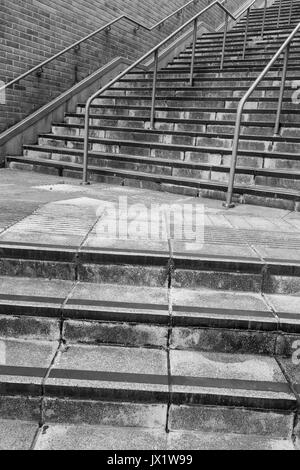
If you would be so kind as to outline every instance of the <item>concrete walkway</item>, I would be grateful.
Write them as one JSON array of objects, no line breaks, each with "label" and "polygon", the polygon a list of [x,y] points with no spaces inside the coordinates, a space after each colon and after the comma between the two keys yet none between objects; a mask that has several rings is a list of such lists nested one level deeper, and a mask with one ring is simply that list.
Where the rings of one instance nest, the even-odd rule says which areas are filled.
[{"label": "concrete walkway", "polygon": [[[169,238],[173,238],[171,249],[176,253],[183,253],[263,259],[274,259],[300,261],[300,214],[279,209],[242,205],[230,210],[223,209],[221,201],[193,198],[139,189],[99,184],[82,187],[79,181],[72,179],[63,179],[51,176],[3,169],[0,173],[0,243],[33,244],[69,247],[124,249],[161,252],[169,252],[170,248]],[[153,226],[157,226],[150,210],[160,204],[177,205],[177,214],[171,220],[170,226],[166,226],[161,220],[159,232],[153,234]],[[124,203],[129,208],[128,217],[125,213]],[[199,209],[199,217],[196,221],[196,214]],[[183,220],[185,225],[182,230]]]}]

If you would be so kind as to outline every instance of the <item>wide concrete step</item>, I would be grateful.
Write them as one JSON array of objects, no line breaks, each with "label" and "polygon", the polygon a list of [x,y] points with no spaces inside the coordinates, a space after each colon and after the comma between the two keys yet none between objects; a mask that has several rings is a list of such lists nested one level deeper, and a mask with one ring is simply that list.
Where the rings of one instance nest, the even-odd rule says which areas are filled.
[{"label": "wide concrete step", "polygon": [[[166,423],[166,416],[163,412],[167,405],[184,406],[188,405],[230,407],[234,406],[264,411],[291,412],[296,411],[298,395],[292,389],[275,358],[258,355],[245,355],[225,353],[205,353],[198,351],[168,350],[147,348],[132,348],[102,345],[86,345],[70,343],[59,344],[41,341],[34,342],[3,338],[1,347],[6,353],[6,364],[1,367],[2,396],[8,397],[12,396],[42,398],[43,415],[52,414],[52,419],[58,412],[59,408],[74,409],[74,399],[78,403],[82,414],[89,413],[90,403],[86,402],[87,398],[95,402],[94,412],[105,407],[105,403],[110,402],[113,409],[113,402],[122,402],[117,408],[119,412],[123,402],[139,406],[140,410],[156,412]],[[65,404],[65,400],[72,400],[69,404]]]},{"label": "wide concrete step", "polygon": [[[102,168],[130,170],[152,174],[169,176],[198,178],[203,180],[228,182],[230,158],[223,156],[219,153],[204,154],[189,153],[184,160],[171,156],[165,157],[157,157],[104,152],[90,152],[90,165]],[[266,184],[269,179],[273,186],[297,190],[300,189],[300,178],[298,158],[294,159],[273,158],[268,155],[264,158],[261,154],[257,157],[239,156],[236,172],[236,183],[243,184]],[[25,150],[25,157],[33,162],[45,158],[52,160],[52,167],[55,168],[55,162],[70,162],[82,165],[83,161],[82,152],[69,150],[65,151],[56,148],[46,147],[33,147]],[[8,158],[8,161],[20,161],[16,159]]]},{"label": "wide concrete step", "polygon": [[[141,188],[187,195],[196,197],[200,196],[224,200],[228,185],[227,181],[205,179],[199,180],[198,178],[150,173],[114,168],[94,166],[89,166],[91,180],[109,184],[115,184],[123,186],[132,186]],[[241,203],[266,205],[271,207],[284,208],[290,210],[299,210],[299,191],[288,188],[272,186],[266,185],[265,179],[260,185],[235,184],[235,200]],[[52,174],[58,174],[62,176],[81,178],[82,173],[82,165],[80,164],[40,158],[20,157],[7,157],[10,168],[26,170],[40,171]]]},{"label": "wide concrete step", "polygon": [[[162,430],[138,428],[114,427],[95,425],[76,425],[68,423],[46,425],[35,447],[36,450],[112,450],[131,450],[166,451],[184,450],[188,451],[197,450],[295,450],[292,439],[288,438],[272,438],[258,435],[232,434],[214,432],[174,431],[166,433]],[[116,460],[112,456],[110,461],[113,465]],[[176,462],[176,458],[170,458],[170,462]],[[138,461],[133,463],[137,465]]]},{"label": "wide concrete step", "polygon": [[[130,153],[130,148],[134,155],[154,156],[159,156],[159,152],[164,151],[169,154],[168,156],[182,159],[182,154],[187,152],[198,153],[231,154],[233,134],[224,134],[220,128],[219,132],[203,133],[199,133],[192,131],[169,131],[161,130],[149,131],[142,129],[130,129],[124,128],[116,131],[108,130],[92,131],[95,136],[90,137],[91,150],[118,153]],[[292,136],[282,136],[247,135],[241,135],[239,148],[242,152],[246,150],[271,154],[275,153],[275,158],[282,154],[298,154],[299,150],[299,138]],[[76,130],[72,133],[72,125],[69,134],[64,131],[69,129],[64,127],[55,129],[57,134],[49,134],[41,135],[39,139],[39,145],[46,146],[68,148],[83,149],[83,139],[84,129]],[[134,149],[139,149],[137,154]],[[154,155],[153,150],[157,151]],[[97,133],[100,135],[96,138]]]},{"label": "wide concrete step", "polygon": [[[264,60],[260,63],[256,61],[238,60],[231,60],[224,64],[222,69],[221,66],[220,61],[213,62],[207,62],[200,64],[195,64],[194,72],[196,75],[202,73],[208,73],[214,72],[218,73],[227,72],[246,72],[250,70],[258,72],[257,75],[262,72],[265,67],[268,64],[269,60]],[[175,63],[170,65],[166,68],[164,68],[159,71],[160,74],[186,74],[190,73],[190,66],[186,65],[181,66]],[[299,72],[300,68],[298,61],[290,61],[288,67],[289,71]],[[283,65],[283,60],[279,60],[269,69],[272,71],[281,70]]]},{"label": "wide concrete step", "polygon": [[[218,109],[223,108],[224,113],[236,110],[241,100],[241,96],[213,96],[197,97],[189,96],[156,96],[156,109],[159,110],[163,109],[176,108],[180,111],[196,110],[200,108],[206,109],[207,111],[214,112]],[[127,108],[134,110],[140,108],[145,109],[150,108],[151,103],[151,99],[150,95],[128,96],[122,96],[117,95],[113,96],[104,96],[95,100],[90,109],[94,112],[98,109],[113,107],[114,109]],[[278,108],[278,99],[274,97],[250,97],[244,107],[245,112],[257,110],[268,112],[269,109],[274,110]],[[290,110],[291,113],[299,111],[299,105],[289,97],[284,97],[282,107],[283,111]],[[85,108],[85,103],[78,103],[77,111],[82,113]]]},{"label": "wide concrete step", "polygon": [[[209,108],[207,107],[167,106],[156,106],[156,118],[165,119],[190,119],[197,120],[197,119],[210,121],[211,119],[216,120],[225,120],[232,121],[236,119],[236,108],[213,107]],[[126,105],[111,106],[103,105],[98,105],[93,107],[92,114],[98,114],[99,116],[110,114],[111,116],[120,115],[134,117],[138,118],[148,113],[150,121],[150,106]],[[277,108],[273,107],[269,107],[264,109],[252,109],[248,107],[243,114],[243,118],[248,121],[264,121],[273,119],[275,124]],[[292,110],[283,108],[281,114],[282,123],[299,123],[300,110],[296,108]],[[77,109],[79,114],[85,112],[85,106]]]},{"label": "wide concrete step", "polygon": [[[243,75],[239,74],[238,77],[239,78],[238,83],[232,75],[233,74],[223,73],[218,75],[214,74],[206,78],[204,77],[194,77],[194,87],[201,86],[210,88],[215,86],[219,87],[223,84],[226,86],[231,86],[237,89],[241,86],[244,86],[249,88],[254,81],[257,75],[249,73]],[[122,88],[135,88],[135,84],[139,88],[147,88],[153,85],[153,79],[150,77],[140,75],[135,78],[130,77],[129,74],[124,78],[122,79],[114,85],[113,89]],[[161,86],[170,88],[187,86],[187,79],[174,78],[170,77],[158,77],[157,84],[158,88]],[[277,72],[273,72],[268,75],[268,77],[261,81],[260,86],[280,86],[280,76]],[[288,75],[286,83],[287,86],[293,86],[293,82],[300,79],[300,75],[296,75]]]},{"label": "wide concrete step", "polygon": [[[262,438],[259,446],[269,448],[292,448],[291,437],[294,433],[297,408],[297,387],[292,389],[276,359],[259,355],[247,355],[223,353],[204,353],[197,351],[165,350],[138,348],[114,347],[104,345],[60,344],[38,341],[24,341],[3,338],[1,343],[6,355],[6,364],[1,367],[2,394],[1,401],[5,408],[0,426],[1,432],[7,434],[2,446],[13,448],[10,433],[15,433],[16,437],[28,433],[23,446],[27,448],[36,430],[34,423],[39,422],[40,427],[32,446],[38,449],[70,446],[70,433],[75,435],[80,422],[82,435],[80,447],[91,447],[106,448],[112,443],[115,430],[119,439],[117,448],[131,448],[129,440],[139,433],[138,447],[166,448],[166,430],[171,432],[170,448],[177,448],[179,439],[184,437],[192,447],[208,446],[213,434],[222,430],[222,434],[239,434],[238,446],[258,446],[258,435]],[[28,422],[16,429],[11,422],[27,414]],[[201,445],[201,433],[209,434]],[[232,438],[226,442],[229,447]],[[56,435],[60,431],[61,439]]]},{"label": "wide concrete step", "polygon": [[[190,131],[203,132],[218,131],[223,128],[226,131],[233,130],[236,123],[235,120],[216,120],[211,119],[208,123],[207,119],[159,118],[156,117],[155,128],[159,130]],[[150,120],[149,115],[140,116],[106,115],[90,114],[90,126],[107,126],[135,128],[139,128],[150,129]],[[247,121],[243,120],[241,124],[241,134],[265,133],[266,136],[274,134],[274,121],[270,120],[262,121]],[[85,114],[81,113],[68,113],[65,117],[65,123],[83,126],[85,122]],[[282,126],[282,135],[294,135],[300,126],[299,122],[292,123],[283,121]]]},{"label": "wide concrete step", "polygon": [[[119,122],[117,127],[101,122],[101,118],[97,117],[99,122],[98,125],[90,125],[91,137],[98,137],[127,139],[163,142],[168,143],[172,143],[172,136],[176,144],[180,136],[187,145],[201,145],[204,138],[213,140],[215,138],[221,139],[225,141],[233,139],[235,126],[227,123],[210,122],[204,127],[200,123],[198,130],[194,125],[193,129],[185,125],[184,120],[181,120],[181,126],[177,125],[175,129],[172,125],[157,123],[154,130],[146,126],[142,127],[141,123],[145,121],[140,121],[140,126],[134,127],[130,121],[123,120],[120,126]],[[280,135],[274,135],[274,124],[271,122],[265,126],[261,123],[256,127],[252,122],[247,122],[247,126],[243,130],[240,135],[240,141],[264,141],[269,148],[269,144],[277,142],[289,144],[296,144],[300,142],[299,132],[296,125],[294,129],[291,124],[286,129],[283,123]],[[84,124],[71,123],[53,123],[52,130],[52,135],[67,137],[72,136],[79,137],[84,135],[85,125]],[[190,136],[190,142],[187,141]]]},{"label": "wide concrete step", "polygon": [[[176,272],[169,286],[158,287],[97,283],[74,282],[54,279],[50,280],[39,278],[1,277],[0,324],[0,337],[25,341],[60,341],[61,335],[65,343],[73,344],[139,347],[158,349],[191,350],[207,352],[271,355],[275,353],[283,357],[288,357],[292,350],[295,335],[300,335],[300,319],[299,298],[294,296],[227,290],[223,291],[210,288],[180,288],[176,286]],[[34,281],[35,293],[30,289]],[[11,294],[12,284],[15,294]],[[241,281],[240,289],[244,289]]]},{"label": "wide concrete step", "polygon": [[[242,98],[250,87],[244,86],[236,87],[232,86],[216,87],[192,87],[185,85],[187,86],[179,86],[175,88],[159,87],[156,90],[156,96],[165,98],[172,97],[187,97],[187,101],[193,97],[196,99],[209,97],[210,98],[216,97],[216,99],[221,98],[238,97]],[[103,93],[103,98],[120,96],[120,98],[131,97],[147,96],[152,96],[152,89],[150,86],[142,89],[114,88]],[[279,99],[279,92],[280,88],[277,86],[262,86],[255,90],[251,98],[272,98]],[[285,89],[285,98],[292,101],[292,96],[295,92],[297,88],[288,86]]]},{"label": "wide concrete step", "polygon": [[[275,53],[267,51],[259,51],[246,54],[244,58],[241,57],[241,53],[237,51],[233,51],[232,53],[227,53],[224,60],[224,67],[232,65],[234,61],[242,61],[242,66],[251,65],[255,65],[259,64],[266,65],[273,57]],[[220,53],[213,56],[210,55],[204,56],[198,53],[195,57],[194,63],[196,67],[202,67],[213,65],[218,65],[221,59],[221,55]],[[191,66],[192,56],[184,56],[182,57],[178,57],[168,64],[169,68],[173,67],[184,66]],[[291,53],[290,60],[295,63],[300,52],[296,51]],[[277,66],[283,64],[283,60],[279,58]]]}]

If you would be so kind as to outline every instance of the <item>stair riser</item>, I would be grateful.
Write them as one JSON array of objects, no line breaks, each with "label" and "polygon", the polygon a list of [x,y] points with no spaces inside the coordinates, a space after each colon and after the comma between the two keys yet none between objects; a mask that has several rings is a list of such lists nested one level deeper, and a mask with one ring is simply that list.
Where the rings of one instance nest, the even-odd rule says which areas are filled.
[{"label": "stair riser", "polygon": [[[172,432],[178,429],[197,430],[208,432],[220,430],[225,433],[243,433],[249,435],[265,435],[276,438],[280,437],[289,438],[293,430],[293,423],[294,415],[291,413],[269,412],[250,410],[207,407],[179,407],[172,405],[170,412],[170,425]],[[166,421],[167,411],[167,405],[152,405],[115,402],[101,402],[53,399],[47,398],[45,402],[45,415],[48,423],[66,423],[77,424],[78,422],[93,425],[118,426],[147,428],[164,429]],[[219,429],[215,428],[218,422]]]},{"label": "stair riser", "polygon": [[[194,86],[197,87],[210,88],[214,91],[217,89],[222,91],[225,87],[232,87],[236,91],[240,87],[245,87],[244,91],[246,92],[250,87],[254,81],[252,78],[239,80],[238,84],[230,77],[226,78],[226,77],[219,79],[216,76],[213,80],[199,79],[194,80]],[[117,83],[111,90],[118,90],[118,88],[123,88],[135,91],[138,89],[146,90],[147,89],[152,89],[152,80],[147,80],[143,81],[139,80],[132,82],[131,80],[125,81],[125,80]],[[165,87],[166,91],[173,88],[177,89],[178,87],[182,88],[184,86],[189,87],[188,83],[180,80],[176,81],[166,79],[165,81],[161,80],[158,80],[158,87]],[[280,85],[280,81],[277,76],[270,80],[262,80],[260,87],[265,87],[269,89],[274,86],[279,87]],[[293,87],[294,78],[286,80],[286,87]],[[294,77],[297,81],[300,78]],[[191,92],[195,89],[190,88]]]},{"label": "stair riser", "polygon": [[[230,164],[231,156],[224,156],[216,154],[203,154],[201,157],[199,154],[187,153],[185,156],[185,162],[192,162],[201,164],[205,163],[213,165],[219,165],[219,169],[198,169],[178,168],[175,166],[165,166],[161,164],[149,163],[128,162],[106,158],[96,158],[90,157],[89,162],[91,166],[102,168],[113,168],[159,175],[193,178],[200,180],[217,181],[228,183],[228,169]],[[267,181],[272,181],[272,186],[276,187],[291,188],[298,190],[300,189],[300,183],[299,179],[294,179],[294,174],[284,178],[280,175],[276,176],[262,176],[251,174],[249,169],[249,174],[241,173],[237,167],[236,183],[250,185],[257,184],[265,186]],[[239,157],[238,162],[238,166],[246,166],[255,169],[263,168],[266,169],[287,169],[300,169],[300,162],[279,160],[279,164],[271,159],[264,159],[257,157]],[[26,156],[32,159],[47,158],[53,161],[70,162],[82,165],[83,157],[60,154],[43,154],[42,152],[28,151]],[[177,154],[174,159],[176,161]]]},{"label": "stair riser", "polygon": [[[241,90],[236,89],[228,90],[223,90],[221,87],[219,91],[215,88],[210,90],[206,89],[202,91],[194,90],[187,87],[187,91],[175,90],[157,90],[156,94],[157,98],[170,98],[174,99],[177,97],[182,98],[186,97],[188,101],[192,99],[202,98],[205,102],[205,98],[228,98],[232,97],[234,98],[243,97],[247,90],[246,88]],[[134,98],[138,99],[140,95],[152,97],[152,88],[147,89],[143,89],[142,93],[135,90],[128,90],[125,94],[123,90],[112,90],[105,93],[102,98],[95,101],[95,104],[101,104],[107,100],[110,100],[109,95],[114,97],[117,95],[121,97],[116,101],[125,100],[128,96],[132,101]],[[273,98],[278,100],[279,96],[279,89],[274,90],[270,89],[268,90],[258,90],[253,93],[252,98]],[[294,89],[290,90],[286,89],[285,91],[284,98],[287,99],[292,100],[292,96],[296,90]]]},{"label": "stair riser", "polygon": [[[106,168],[100,169],[97,172],[90,170],[89,175],[91,182],[103,183],[110,185],[114,185],[165,192],[192,197],[200,197],[216,199],[221,201],[225,201],[225,186],[222,190],[218,189],[200,189],[198,184],[194,185],[190,183],[168,182],[161,182],[159,177],[157,181],[153,181],[154,175],[151,175],[151,181],[143,176],[134,174],[127,173],[126,178],[122,175],[118,176],[118,169],[114,174],[112,169],[108,174]],[[242,204],[258,205],[277,208],[292,211],[300,211],[300,203],[292,197],[281,196],[280,193],[277,197],[249,193],[249,188],[245,188],[242,194],[234,198],[235,202]],[[60,172],[56,169],[39,164],[17,163],[12,162],[8,166],[13,169],[28,171],[34,171],[57,176],[58,174],[67,178],[71,178],[82,179],[82,170],[68,169],[60,170]]]},{"label": "stair riser", "polygon": [[[156,121],[155,128],[156,130],[160,130],[182,132],[197,132],[202,133],[207,132],[216,133],[214,132],[230,133],[234,133],[234,126],[231,124],[226,125],[222,123],[219,126],[215,120],[216,124],[198,124],[190,123],[187,119],[186,122],[182,121],[181,123],[171,122],[164,122]],[[150,120],[119,120],[111,118],[112,119],[91,118],[90,123],[91,127],[98,127],[105,126],[118,128],[119,127],[128,127],[129,131],[132,128],[149,129],[150,125]],[[258,127],[249,125],[245,126],[242,125],[242,135],[263,135],[272,136],[274,132],[274,125],[262,126]],[[84,117],[66,117],[65,121],[67,125],[84,127]],[[283,128],[282,135],[289,137],[297,137],[298,128]]]},{"label": "stair riser", "polygon": [[[185,136],[162,135],[148,134],[146,139],[143,140],[143,134],[138,134],[130,135],[130,140],[126,144],[126,137],[129,138],[127,133],[123,133],[119,131],[114,133],[110,131],[105,133],[107,139],[112,140],[112,144],[106,141],[101,142],[102,136],[93,137],[100,140],[91,144],[91,150],[101,152],[124,153],[128,153],[128,149],[136,155],[151,156],[158,156],[156,150],[165,152],[170,157],[181,158],[184,151],[184,145],[188,146],[195,147],[195,152],[197,151],[196,147],[207,148],[211,147],[232,150],[232,139],[202,137],[196,138]],[[266,141],[252,140],[246,140],[240,139],[239,151],[248,150],[267,152],[273,151],[278,152],[299,153],[300,147],[300,143],[291,143]],[[59,135],[57,139],[39,138],[39,145],[43,145],[60,148],[78,149],[83,150],[83,140],[78,141],[70,140],[66,137],[59,138]],[[182,150],[169,147],[165,148],[164,145],[183,146]],[[125,141],[117,145],[117,139]],[[151,148],[151,143],[156,145],[157,148]],[[191,148],[187,148],[185,152],[190,152]],[[199,151],[203,154],[203,149]]]}]

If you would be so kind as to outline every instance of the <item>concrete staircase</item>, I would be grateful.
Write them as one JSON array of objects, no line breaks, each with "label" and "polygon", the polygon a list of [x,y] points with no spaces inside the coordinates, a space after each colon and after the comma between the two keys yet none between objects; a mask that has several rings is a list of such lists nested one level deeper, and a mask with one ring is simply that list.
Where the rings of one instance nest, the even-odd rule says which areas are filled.
[{"label": "concrete staircase", "polygon": [[[227,186],[237,103],[300,19],[300,2],[295,0],[291,25],[287,24],[291,1],[283,2],[281,21],[277,22],[279,2],[275,2],[267,11],[265,36],[260,38],[263,9],[253,10],[250,17],[249,40],[245,60],[241,59],[244,36],[245,20],[241,20],[228,34],[224,69],[220,71],[220,57],[223,37],[221,33],[210,33],[201,38],[197,45],[195,86],[191,88],[187,84],[191,58],[191,46],[165,68],[160,70],[157,97],[156,130],[150,130],[149,118],[151,99],[152,73],[132,72],[93,104],[92,121],[90,167],[92,180],[193,195],[224,199]],[[274,136],[273,129],[278,100],[282,60],[278,62],[266,79],[261,84],[246,106],[242,128],[235,192],[235,199],[242,202],[299,210],[299,135],[300,111],[298,103],[292,101],[296,81],[300,79],[300,66],[298,58],[300,43],[300,37],[292,44],[287,83],[284,99],[280,135]],[[51,134],[41,135],[37,145],[24,145],[24,156],[7,157],[7,164],[12,167],[39,170],[69,176],[81,177],[85,103],[78,104],[76,113],[67,114],[64,123],[54,123]]]},{"label": "concrete staircase", "polygon": [[[262,230],[207,230],[204,248],[190,247],[182,240],[147,243],[143,240],[98,240],[96,213],[69,201],[69,205],[60,204],[47,214],[41,209],[0,234],[0,447],[129,449],[169,450],[214,449],[299,449],[300,368],[292,358],[300,344],[300,239],[281,230],[275,237],[262,226]],[[94,105],[92,121],[91,177],[98,181],[213,197],[223,197],[226,185],[236,104],[259,71],[300,17],[300,2],[295,2],[292,26],[285,24],[290,2],[285,2],[279,30],[276,22],[277,2],[268,9],[266,34],[263,41],[257,39],[263,11],[253,11],[251,17],[251,35],[253,42],[245,61],[238,60],[242,45],[243,20],[230,33],[225,71],[218,70],[222,34],[208,34],[199,42],[195,86],[192,90],[186,84],[190,48],[159,74],[159,101],[156,131],[148,130],[151,74],[135,73],[120,82]],[[299,196],[298,147],[299,109],[290,101],[293,80],[300,76],[300,65],[297,61],[298,44],[292,47],[295,58],[291,60],[280,136],[273,137],[272,127],[279,87],[279,67],[262,85],[251,102],[244,117],[236,192],[244,202],[298,209]],[[65,176],[81,176],[84,104],[79,104],[77,113],[67,115],[65,124],[53,124],[53,134],[40,136],[39,145],[25,145],[23,157],[6,157],[10,167],[55,172]],[[17,202],[25,196],[21,187]],[[26,198],[35,199],[31,188]]]},{"label": "concrete staircase", "polygon": [[299,261],[288,259],[287,252],[272,250],[278,254],[260,257],[244,246],[224,245],[219,256],[212,245],[206,245],[203,253],[183,252],[180,241],[173,244],[173,255],[162,242],[159,250],[143,248],[135,240],[132,247],[117,245],[110,248],[97,248],[96,235],[92,230],[87,240],[77,249],[74,235],[65,247],[25,241],[13,241],[13,232],[8,231],[5,238],[1,238],[0,281],[0,349],[2,360],[0,367],[0,431],[13,423],[20,429],[19,420],[27,423],[34,420],[41,424],[33,444],[35,448],[50,448],[165,449],[293,449],[297,442],[300,368],[291,361],[295,343],[300,337],[299,297],[300,287]]}]

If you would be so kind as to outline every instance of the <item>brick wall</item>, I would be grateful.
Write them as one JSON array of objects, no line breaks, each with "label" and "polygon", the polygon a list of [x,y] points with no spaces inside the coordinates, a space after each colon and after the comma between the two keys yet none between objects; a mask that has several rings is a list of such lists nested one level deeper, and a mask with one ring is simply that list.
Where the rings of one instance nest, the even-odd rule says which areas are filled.
[{"label": "brick wall", "polygon": [[[1,0],[0,49],[0,80],[6,83],[120,15],[127,14],[142,22],[150,27],[175,10],[185,4],[187,0],[54,0]],[[33,75],[25,79],[6,93],[6,105],[0,104],[0,132],[6,129],[63,92],[101,66],[118,56],[136,59],[201,9],[210,4],[213,0],[198,0],[186,9],[183,17],[175,17],[165,23],[163,27],[149,32],[142,28],[135,34],[133,24],[124,20],[113,26],[110,32],[102,32],[94,38],[83,44],[78,52],[71,51],[47,66],[40,77]],[[223,15],[216,6],[210,13],[205,15],[204,20],[214,27],[220,23]],[[228,7],[234,10],[245,2],[239,0],[227,0]]]}]

